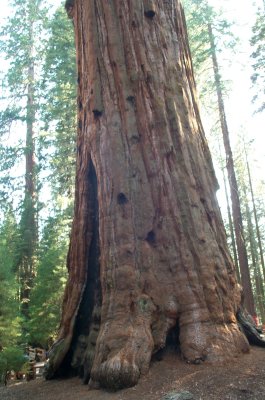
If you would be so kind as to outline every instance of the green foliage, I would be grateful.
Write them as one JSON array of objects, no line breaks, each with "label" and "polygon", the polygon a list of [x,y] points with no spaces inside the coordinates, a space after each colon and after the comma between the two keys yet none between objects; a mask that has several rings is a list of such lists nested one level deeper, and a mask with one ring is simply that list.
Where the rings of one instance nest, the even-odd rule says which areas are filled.
[{"label": "green foliage", "polygon": [[232,33],[231,30],[233,23],[224,18],[222,10],[218,10],[209,5],[208,0],[183,0],[188,29],[190,45],[192,53],[192,58],[195,69],[200,68],[204,62],[208,61],[211,55],[211,48],[209,38],[208,25],[209,23],[213,27],[216,40],[216,51],[220,52],[225,48],[229,48],[233,49],[236,45],[237,39]]},{"label": "green foliage", "polygon": [[21,349],[17,347],[9,347],[0,351],[0,381],[4,382],[5,378],[7,372],[12,370],[15,371],[20,371],[23,366],[24,365],[26,360],[24,355],[22,349]]},{"label": "green foliage", "polygon": [[40,243],[40,247],[38,267],[38,271],[31,297],[30,318],[28,325],[29,335],[28,341],[34,345],[38,345],[47,348],[52,342],[56,335],[60,317],[62,296],[66,280],[67,273],[66,266],[66,255],[68,247],[69,235],[69,220],[65,214],[59,214],[55,217],[50,217],[46,223],[43,234],[43,237]]},{"label": "green foliage", "polygon": [[15,176],[12,171],[21,158],[23,154],[23,147],[19,146],[19,144],[15,146],[6,145],[0,142],[0,203],[0,207],[5,207],[5,206],[14,192],[18,190],[21,186],[21,176]]},{"label": "green foliage", "polygon": [[[212,51],[209,33],[209,24],[214,34],[215,50],[216,54],[230,48],[232,52],[235,47],[238,39],[232,33],[232,23],[225,19],[221,10],[217,10],[208,4],[208,0],[183,0],[184,7],[187,23],[189,39],[196,82],[198,86],[200,99],[205,108],[207,108],[207,112],[213,114],[213,111],[217,109],[216,100],[216,85],[215,87],[212,59]],[[223,93],[227,92],[229,86],[228,82],[224,82],[220,76],[220,83]]]},{"label": "green foliage", "polygon": [[[1,83],[2,89],[2,94],[0,98],[0,118],[1,152],[5,157],[1,157],[0,168],[4,180],[8,176],[12,178],[18,172],[14,169],[21,161],[21,155],[26,156],[30,146],[33,153],[36,137],[36,127],[33,125],[36,120],[36,113],[38,112],[40,95],[40,85],[39,87],[41,61],[45,47],[45,42],[43,33],[47,20],[47,10],[45,7],[45,2],[40,0],[9,0],[9,6],[12,11],[0,31],[0,49],[2,56],[6,61]],[[15,157],[11,158],[12,152]],[[10,186],[9,195],[11,191],[11,184]],[[12,163],[12,168],[8,165]]]},{"label": "green foliage", "polygon": [[42,86],[45,96],[41,106],[41,116],[44,126],[44,131],[39,140],[40,153],[39,158],[45,162],[44,168],[48,166],[48,175],[52,190],[54,205],[57,209],[54,217],[50,217],[46,222],[38,256],[38,262],[37,275],[31,299],[29,330],[29,341],[33,344],[37,344],[46,348],[50,346],[56,337],[60,316],[63,291],[66,281],[66,257],[68,248],[70,224],[72,217],[72,200],[74,184],[76,127],[76,62],[73,27],[71,22],[67,17],[64,7],[59,7],[48,24],[49,38],[46,49],[42,77],[43,81]]},{"label": "green foliage", "polygon": [[[43,80],[42,89],[45,93],[45,101],[42,102],[41,116],[46,133],[41,137],[42,147],[42,156],[46,164],[49,159],[50,176],[53,194],[56,197],[59,193],[68,197],[73,196],[75,162],[76,130],[76,62],[73,27],[71,22],[67,17],[64,7],[60,7],[55,13],[49,24],[50,37],[47,46],[45,54],[45,61],[43,69]],[[45,147],[49,149],[45,156],[43,153]]]},{"label": "green foliage", "polygon": [[21,114],[21,107],[18,107],[14,105],[11,105],[1,111],[0,112],[0,119],[1,123],[0,130],[0,135],[2,135],[10,131],[12,123],[15,121],[23,120],[24,119],[20,116]]},{"label": "green foliage", "polygon": [[7,90],[8,106],[1,114],[1,125],[7,121],[21,120],[25,122],[27,110],[25,106],[25,102],[27,94],[27,88],[31,81],[29,74],[29,65],[33,63],[36,71],[37,67],[37,63],[40,59],[43,46],[40,33],[43,29],[45,21],[46,10],[43,6],[43,2],[39,0],[14,0],[9,2],[12,9],[12,14],[8,19],[6,23],[2,28],[0,35],[1,39],[0,44],[0,51],[4,54],[8,64],[8,70],[3,82],[3,87]]},{"label": "green foliage", "polygon": [[[22,153],[24,157],[26,167],[23,171],[25,184],[20,189],[24,199],[21,205],[20,240],[16,249],[17,259],[17,274],[20,285],[20,298],[23,315],[28,316],[28,305],[35,272],[35,256],[37,244],[37,195],[36,191],[37,171],[35,154],[37,131],[37,114],[39,106],[39,95],[40,63],[45,44],[43,37],[43,30],[47,21],[46,14],[45,2],[40,0],[10,0],[9,4],[12,10],[1,32],[0,50],[4,53],[7,61],[7,71],[3,81],[5,97],[1,102],[0,125],[4,126],[1,145],[4,153],[17,154],[15,140],[11,137],[18,134],[23,142]],[[18,160],[12,157],[8,163],[5,156],[2,169],[4,172],[11,171],[17,174]],[[4,132],[7,127],[9,132]],[[6,174],[2,174],[5,179]],[[9,192],[13,189],[9,187]]]},{"label": "green foliage", "polygon": [[209,6],[208,1],[188,0],[184,0],[183,3],[187,22],[189,37],[189,42],[191,49],[192,55],[192,59],[195,70],[201,68],[202,64],[209,60],[211,53],[208,31],[207,27],[208,23],[212,23],[216,15],[213,8]]},{"label": "green foliage", "polygon": [[15,365],[20,356],[20,351],[15,349],[21,339],[21,321],[18,298],[18,284],[16,279],[16,275],[14,270],[16,254],[16,247],[18,239],[18,227],[11,207],[7,207],[5,211],[5,217],[0,229],[0,374],[3,373],[3,368],[9,368],[10,364]]},{"label": "green foliage", "polygon": [[[2,83],[2,96],[0,100],[0,157],[0,179],[2,199],[6,202],[15,188],[20,190],[20,203],[16,195],[17,218],[21,219],[18,225],[10,209],[5,211],[5,221],[0,228],[0,345],[3,349],[11,349],[23,340],[46,347],[50,344],[55,335],[60,316],[61,298],[66,279],[66,258],[70,220],[72,216],[72,205],[68,209],[69,197],[73,194],[74,180],[76,122],[76,79],[75,56],[73,28],[63,7],[59,8],[48,22],[44,0],[14,0],[9,3],[12,7],[12,12],[0,34],[0,51],[5,54],[8,69]],[[45,169],[52,191],[54,201],[50,203],[51,209],[64,209],[64,212],[52,211],[54,216],[49,218],[43,223],[44,229],[39,241],[36,225],[36,220],[39,211],[40,177],[39,171],[44,175]],[[28,156],[27,165],[33,164],[32,171],[21,168],[21,159]],[[30,185],[18,185],[18,167],[20,176]],[[31,319],[22,319],[19,313],[23,308]],[[38,157],[36,166],[34,158],[35,148]],[[22,139],[16,141],[16,134]],[[39,132],[39,127],[44,128]]]},{"label": "green foliage", "polygon": [[11,207],[8,204],[5,209],[5,213],[4,220],[0,228],[0,379],[4,382],[7,371],[13,370],[18,371],[26,361],[22,350],[19,346],[21,341],[22,335],[21,325],[22,321],[19,308],[18,296],[19,286],[16,277],[15,269],[16,259],[16,250],[19,237],[18,227]]},{"label": "green foliage", "polygon": [[251,79],[256,90],[256,94],[253,100],[258,106],[257,112],[262,112],[265,108],[265,14],[264,10],[259,9],[257,15],[256,21],[252,29],[253,34],[250,42],[253,49],[251,56],[253,59],[253,66],[254,72]]}]

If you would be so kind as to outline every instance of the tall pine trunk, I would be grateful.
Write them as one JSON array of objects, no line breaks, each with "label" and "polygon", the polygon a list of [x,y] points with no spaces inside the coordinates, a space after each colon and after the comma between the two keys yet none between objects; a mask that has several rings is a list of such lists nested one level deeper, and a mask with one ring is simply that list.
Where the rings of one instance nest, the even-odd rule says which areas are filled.
[{"label": "tall pine trunk", "polygon": [[208,25],[208,31],[211,49],[211,53],[213,65],[215,84],[218,102],[218,107],[222,132],[226,158],[226,164],[231,196],[233,220],[234,224],[238,257],[241,275],[241,281],[244,293],[244,304],[249,313],[253,316],[255,315],[255,309],[254,300],[251,283],[248,262],[247,253],[244,238],[244,234],[241,209],[239,195],[238,186],[235,172],[233,156],[230,141],[228,128],[225,110],[218,62],[216,54],[216,50],[214,36],[212,29],[211,22]]},{"label": "tall pine trunk", "polygon": [[235,315],[241,304],[241,291],[236,282],[235,271],[227,246],[225,233],[216,197],[217,182],[198,111],[197,99],[183,11],[179,1],[122,0],[72,1],[67,1],[68,14],[73,17],[75,26],[79,91],[79,108],[75,210],[68,260],[69,277],[65,293],[59,337],[52,351],[47,373],[48,378],[65,373],[71,368],[83,374],[85,382],[115,389],[136,384],[141,374],[147,372],[152,354],[165,346],[168,333],[174,328],[183,357],[188,361],[197,363],[203,360],[222,361],[248,350],[248,343],[238,328]]},{"label": "tall pine trunk", "polygon": [[225,191],[225,195],[227,207],[227,213],[228,217],[229,229],[231,237],[231,242],[233,253],[233,260],[235,264],[236,269],[236,273],[238,281],[240,282],[241,280],[238,263],[238,257],[237,253],[235,237],[234,232],[234,227],[233,222],[230,205],[229,202],[229,198],[227,185],[227,181],[224,168],[222,168],[223,182]]},{"label": "tall pine trunk", "polygon": [[245,200],[246,214],[247,225],[248,233],[248,238],[253,269],[256,289],[256,299],[258,307],[261,316],[262,322],[264,319],[264,291],[262,279],[262,274],[258,262],[258,254],[257,247],[255,241],[254,228],[247,198],[247,191],[245,185],[243,187],[243,192]]},{"label": "tall pine trunk", "polygon": [[33,23],[30,30],[30,40],[29,45],[30,47],[28,65],[27,103],[26,124],[26,135],[25,158],[26,169],[25,172],[25,191],[20,226],[21,236],[21,245],[19,263],[20,292],[21,308],[22,313],[27,319],[29,310],[30,293],[32,288],[35,274],[37,233],[36,195],[36,172],[34,127],[35,119],[35,79],[34,66]]},{"label": "tall pine trunk", "polygon": [[264,321],[265,314],[264,311],[264,300],[265,296],[261,272],[258,263],[258,254],[256,245],[255,240],[254,229],[252,221],[251,215],[247,198],[246,188],[244,188],[244,196],[246,200],[245,204],[246,208],[246,213],[248,232],[248,237],[250,248],[250,252],[251,256],[255,282],[256,290],[256,298],[262,321]]},{"label": "tall pine trunk", "polygon": [[260,259],[263,275],[263,282],[265,278],[265,265],[263,253],[263,248],[260,231],[258,218],[254,194],[252,181],[249,164],[246,149],[245,150],[246,162],[247,166],[248,178],[249,186],[251,195],[252,205],[254,216],[256,232],[256,234],[258,242],[259,251]]}]

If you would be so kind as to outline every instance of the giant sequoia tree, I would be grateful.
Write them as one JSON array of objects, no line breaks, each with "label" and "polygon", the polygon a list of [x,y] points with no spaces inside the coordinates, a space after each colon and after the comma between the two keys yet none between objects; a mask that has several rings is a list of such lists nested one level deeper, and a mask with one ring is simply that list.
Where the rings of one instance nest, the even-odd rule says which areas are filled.
[{"label": "giant sequoia tree", "polygon": [[148,368],[152,354],[165,346],[168,333],[173,329],[177,332],[183,357],[191,362],[224,360],[249,349],[247,340],[238,328],[236,314],[240,307],[241,293],[235,277],[235,269],[228,251],[224,229],[216,197],[217,183],[199,114],[194,80],[183,12],[179,0],[108,0],[67,0],[67,11],[74,21],[76,40],[79,93],[78,102],[79,106],[75,211],[68,260],[69,277],[65,293],[59,337],[52,351],[47,373],[48,378],[66,373],[71,369],[82,372],[85,381],[114,389],[133,385]]}]

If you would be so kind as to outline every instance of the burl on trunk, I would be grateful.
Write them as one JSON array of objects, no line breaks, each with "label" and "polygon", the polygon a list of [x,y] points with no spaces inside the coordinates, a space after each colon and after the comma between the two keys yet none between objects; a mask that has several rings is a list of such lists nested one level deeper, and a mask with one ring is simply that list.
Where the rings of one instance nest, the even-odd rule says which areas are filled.
[{"label": "burl on trunk", "polygon": [[79,90],[78,104],[79,108],[75,210],[68,260],[69,278],[65,293],[59,338],[53,350],[46,376],[51,377],[65,372],[71,368],[82,372],[85,381],[113,389],[134,385],[148,369],[152,354],[165,346],[167,335],[172,328],[178,329],[181,353],[186,360],[193,362],[204,360],[219,361],[248,350],[248,342],[237,326],[236,316],[241,300],[241,292],[235,278],[235,270],[228,251],[224,228],[216,198],[217,182],[199,114],[194,80],[183,11],[179,0],[76,0],[67,2],[68,13],[73,17],[76,39]]}]

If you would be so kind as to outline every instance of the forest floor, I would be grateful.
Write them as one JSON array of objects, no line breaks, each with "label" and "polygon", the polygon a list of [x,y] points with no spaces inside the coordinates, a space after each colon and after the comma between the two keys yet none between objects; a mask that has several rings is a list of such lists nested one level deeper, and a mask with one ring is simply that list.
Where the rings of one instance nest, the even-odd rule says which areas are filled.
[{"label": "forest floor", "polygon": [[265,348],[251,347],[251,352],[223,365],[211,365],[206,363],[199,365],[190,365],[181,360],[177,354],[167,353],[161,361],[152,362],[150,370],[147,375],[143,376],[140,381],[135,387],[114,393],[100,390],[89,390],[77,377],[66,380],[58,380],[46,381],[41,378],[28,382],[10,382],[7,387],[0,387],[0,400],[7,400],[129,400],[162,400],[167,393],[187,391],[191,393],[194,400],[265,400]]}]

